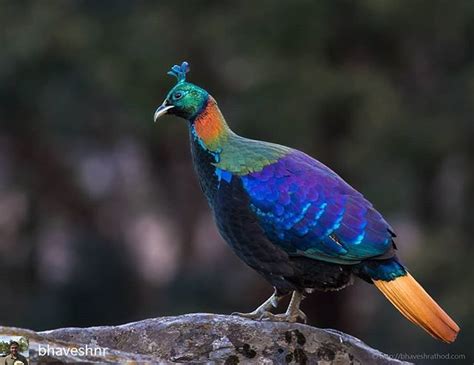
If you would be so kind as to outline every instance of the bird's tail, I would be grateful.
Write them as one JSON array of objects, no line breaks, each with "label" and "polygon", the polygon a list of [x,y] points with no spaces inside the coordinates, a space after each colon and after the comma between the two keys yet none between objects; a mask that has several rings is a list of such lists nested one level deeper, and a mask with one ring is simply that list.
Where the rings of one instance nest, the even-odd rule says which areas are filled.
[{"label": "bird's tail", "polygon": [[405,269],[395,257],[394,259],[379,261],[372,260],[369,265],[368,270],[364,270],[374,284],[395,307],[409,320],[422,328],[435,338],[448,343],[454,342],[460,329],[458,326],[449,316],[431,297],[423,288]]}]

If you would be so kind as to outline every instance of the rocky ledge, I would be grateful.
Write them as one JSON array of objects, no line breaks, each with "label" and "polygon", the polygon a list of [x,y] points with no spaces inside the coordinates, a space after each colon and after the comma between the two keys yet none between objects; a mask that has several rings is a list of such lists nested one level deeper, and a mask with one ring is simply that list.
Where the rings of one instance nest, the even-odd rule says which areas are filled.
[{"label": "rocky ledge", "polygon": [[232,316],[209,314],[188,314],[183,316],[154,318],[117,326],[108,326],[84,328],[64,328],[40,332],[8,327],[0,327],[0,334],[4,335],[27,336],[30,342],[30,361],[39,363],[58,362],[95,362],[108,363],[143,362],[165,364],[173,363],[188,364],[315,364],[404,364],[372,348],[356,338],[334,330],[317,328],[306,325],[263,321],[254,321]]}]

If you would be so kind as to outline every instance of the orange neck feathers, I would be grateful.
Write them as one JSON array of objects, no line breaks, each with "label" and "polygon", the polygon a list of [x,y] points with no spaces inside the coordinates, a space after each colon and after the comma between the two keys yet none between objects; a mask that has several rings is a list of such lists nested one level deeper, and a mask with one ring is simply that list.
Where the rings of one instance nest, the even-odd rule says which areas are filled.
[{"label": "orange neck feathers", "polygon": [[194,121],[194,128],[195,134],[209,150],[214,150],[218,149],[220,144],[225,140],[228,135],[230,130],[222,114],[219,109],[215,100],[210,95],[206,106]]}]

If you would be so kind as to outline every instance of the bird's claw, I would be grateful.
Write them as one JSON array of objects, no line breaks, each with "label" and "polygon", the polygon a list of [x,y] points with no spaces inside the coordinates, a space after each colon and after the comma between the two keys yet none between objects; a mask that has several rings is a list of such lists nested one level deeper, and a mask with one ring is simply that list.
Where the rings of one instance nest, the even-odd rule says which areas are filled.
[{"label": "bird's claw", "polygon": [[268,311],[262,311],[256,312],[256,311],[248,313],[233,312],[231,315],[245,318],[253,320],[280,322],[285,322],[294,323],[300,321],[306,324],[307,322],[307,317],[305,313],[300,310],[295,313],[290,313],[274,314]]},{"label": "bird's claw", "polygon": [[272,307],[277,307],[281,296],[277,296],[276,291],[271,297],[255,310],[249,313],[234,312],[232,315],[254,320],[260,320],[284,322],[288,322],[293,323],[299,320],[306,324],[307,320],[307,317],[304,312],[299,309],[301,301],[304,297],[300,292],[294,291],[290,303],[286,312],[282,314],[274,314],[269,311]]},{"label": "bird's claw", "polygon": [[230,315],[237,316],[253,320],[265,320],[275,315],[268,311],[255,311],[247,313],[234,312]]},{"label": "bird's claw", "polygon": [[277,308],[279,303],[279,298],[275,296],[275,297],[272,298],[270,304],[271,302],[271,305],[275,308]]},{"label": "bird's claw", "polygon": [[270,313],[264,318],[262,319],[265,320],[279,322],[285,322],[294,323],[299,321],[299,320],[306,324],[307,322],[307,318],[306,314],[302,311],[298,309],[298,311],[291,313],[274,314]]}]

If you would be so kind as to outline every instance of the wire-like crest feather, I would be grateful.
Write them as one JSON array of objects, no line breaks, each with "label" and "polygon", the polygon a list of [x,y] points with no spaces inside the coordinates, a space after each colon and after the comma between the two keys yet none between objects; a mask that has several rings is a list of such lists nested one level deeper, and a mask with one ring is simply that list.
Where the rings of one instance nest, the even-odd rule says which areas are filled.
[{"label": "wire-like crest feather", "polygon": [[188,62],[184,61],[180,66],[178,65],[174,65],[168,73],[168,75],[170,75],[176,77],[178,81],[178,83],[185,82],[186,80],[186,73],[189,72],[190,68]]}]

